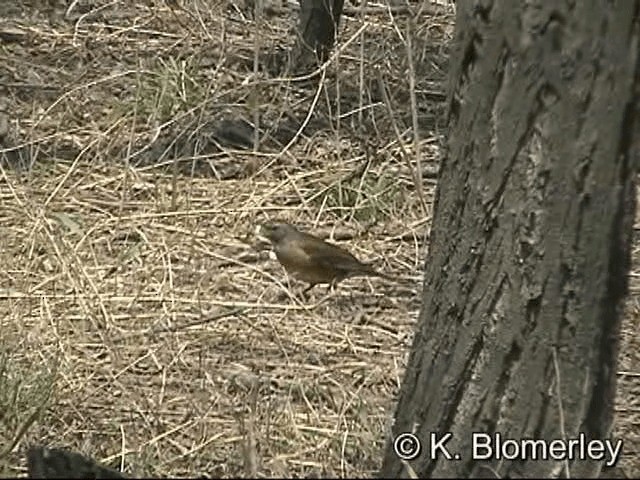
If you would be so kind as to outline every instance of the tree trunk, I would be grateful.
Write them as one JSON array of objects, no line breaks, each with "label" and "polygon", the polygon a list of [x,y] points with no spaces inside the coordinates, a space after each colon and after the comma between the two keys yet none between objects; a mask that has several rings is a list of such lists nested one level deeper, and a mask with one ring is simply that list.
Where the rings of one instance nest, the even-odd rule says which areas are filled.
[{"label": "tree trunk", "polygon": [[[573,440],[608,439],[612,422],[617,351],[623,299],[626,292],[635,205],[635,179],[638,161],[640,83],[639,40],[640,0],[615,2],[584,0],[578,2],[489,0],[457,2],[456,46],[450,70],[448,151],[442,163],[426,267],[422,309],[397,408],[393,436],[413,431],[424,448],[408,467],[400,461],[391,440],[387,446],[381,474],[386,477],[409,476],[409,467],[422,478],[443,476],[503,478],[531,477],[598,476],[602,460],[534,460],[530,452],[525,459],[487,458],[486,438],[471,433],[500,434],[503,439]],[[455,460],[447,460],[441,449],[430,450],[447,431],[453,434],[444,445]],[[411,444],[400,445],[408,455]]]},{"label": "tree trunk", "polygon": [[73,451],[55,448],[37,447],[30,447],[27,452],[27,456],[28,478],[86,478],[119,479],[126,478],[122,473],[113,469],[103,466],[93,459]]},{"label": "tree trunk", "polygon": [[296,44],[295,49],[296,66],[299,70],[302,66],[316,65],[318,61],[323,62],[327,59],[334,42],[345,0],[300,0],[300,13]]}]

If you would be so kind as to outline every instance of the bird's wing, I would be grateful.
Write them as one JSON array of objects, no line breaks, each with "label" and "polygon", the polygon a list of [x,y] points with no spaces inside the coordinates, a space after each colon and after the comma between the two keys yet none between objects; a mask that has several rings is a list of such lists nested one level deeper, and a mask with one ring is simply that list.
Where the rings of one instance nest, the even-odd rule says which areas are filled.
[{"label": "bird's wing", "polygon": [[312,240],[301,242],[301,247],[312,262],[327,268],[336,269],[346,272],[367,271],[367,267],[349,252],[336,245],[329,244],[319,239],[314,238]]},{"label": "bird's wing", "polygon": [[313,261],[311,256],[307,248],[302,244],[298,242],[292,242],[286,244],[286,248],[285,248],[287,260],[291,263],[295,263],[296,266],[305,267],[311,262]]}]

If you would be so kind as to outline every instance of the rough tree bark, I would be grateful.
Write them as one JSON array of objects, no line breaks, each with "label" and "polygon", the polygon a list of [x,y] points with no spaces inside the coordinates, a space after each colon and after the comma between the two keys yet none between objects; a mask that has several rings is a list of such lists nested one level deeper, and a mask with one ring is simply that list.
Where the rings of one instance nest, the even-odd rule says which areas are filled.
[{"label": "rough tree bark", "polygon": [[300,0],[300,7],[299,23],[297,31],[297,40],[294,49],[297,69],[304,66],[317,64],[318,60],[322,62],[327,59],[335,40],[335,38],[343,8],[344,0]]},{"label": "rough tree bark", "polygon": [[[472,458],[472,432],[500,433],[504,438],[563,439],[585,434],[587,439],[603,439],[610,435],[621,307],[627,286],[638,160],[640,81],[638,0],[610,2],[592,0],[517,2],[510,0],[465,1],[457,2],[456,46],[450,70],[448,150],[441,166],[429,252],[426,263],[422,310],[397,408],[393,436],[413,431],[422,442],[422,453],[409,464],[420,477],[563,477],[569,469],[572,477],[599,475],[602,461],[482,461]],[[461,459],[429,458],[431,432],[453,434],[446,449]],[[389,441],[381,473],[388,478],[409,475]]]},{"label": "rough tree bark", "polygon": [[41,447],[30,447],[27,452],[27,458],[28,478],[36,478],[40,479],[49,478],[85,478],[118,479],[127,478],[120,472],[104,466],[93,459],[72,451],[62,449]]}]

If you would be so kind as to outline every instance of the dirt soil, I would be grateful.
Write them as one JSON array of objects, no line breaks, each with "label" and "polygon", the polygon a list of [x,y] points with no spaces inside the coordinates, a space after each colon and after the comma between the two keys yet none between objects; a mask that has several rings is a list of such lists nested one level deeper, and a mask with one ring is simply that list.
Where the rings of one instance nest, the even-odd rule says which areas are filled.
[{"label": "dirt soil", "polygon": [[[0,264],[0,405],[10,406],[0,417],[6,434],[0,442],[0,476],[25,475],[25,447],[33,443],[73,448],[136,476],[169,477],[373,476],[378,471],[420,304],[422,272],[431,220],[436,170],[442,151],[448,47],[454,19],[451,5],[418,13],[419,4],[382,5],[370,2],[364,12],[347,2],[337,60],[311,80],[267,72],[293,42],[291,28],[298,14],[291,3],[266,3],[265,19],[255,22],[250,1],[33,1],[0,4],[0,120],[0,139],[5,156],[0,173]],[[255,234],[258,224],[278,218],[348,246],[354,255],[403,280],[349,279],[332,292],[319,285],[303,300],[302,284],[290,280]],[[640,319],[640,245],[637,241],[620,360],[615,434],[626,442],[618,473],[640,476]],[[413,122],[420,126],[421,138],[411,138]],[[259,139],[250,124],[259,123]]]}]

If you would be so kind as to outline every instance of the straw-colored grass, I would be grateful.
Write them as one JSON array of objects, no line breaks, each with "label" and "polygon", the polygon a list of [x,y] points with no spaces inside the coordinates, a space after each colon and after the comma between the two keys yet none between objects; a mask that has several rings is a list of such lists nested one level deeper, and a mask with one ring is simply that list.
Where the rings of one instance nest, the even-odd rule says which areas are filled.
[{"label": "straw-colored grass", "polygon": [[[428,174],[438,167],[442,134],[448,43],[454,27],[451,6],[416,15],[417,5],[393,8],[371,3],[362,11],[348,3],[340,29],[341,42],[333,61],[313,81],[299,82],[254,71],[253,61],[291,44],[290,30],[298,12],[275,3],[267,21],[255,22],[242,3],[233,1],[135,2],[96,1],[72,2],[68,16],[43,1],[1,8],[14,37],[0,48],[12,139],[25,159],[19,169],[3,163],[0,186],[0,263],[0,405],[3,434],[0,447],[0,475],[23,474],[25,445],[37,443],[74,448],[137,476],[372,476],[378,469],[420,304],[422,272],[435,185]],[[330,237],[380,269],[404,277],[403,284],[363,278],[345,281],[333,294],[318,286],[305,301],[299,294],[304,285],[289,281],[279,264],[256,243],[255,228],[261,221],[278,218]],[[624,332],[617,432],[626,436],[627,473],[640,472],[632,453],[638,452],[638,283],[632,275],[633,292]],[[222,148],[210,138],[217,121],[229,115],[255,121],[272,134],[257,151]],[[281,140],[276,127],[294,118],[294,136]],[[408,137],[414,123],[420,124],[421,137]],[[307,118],[308,130],[296,128]]]}]

